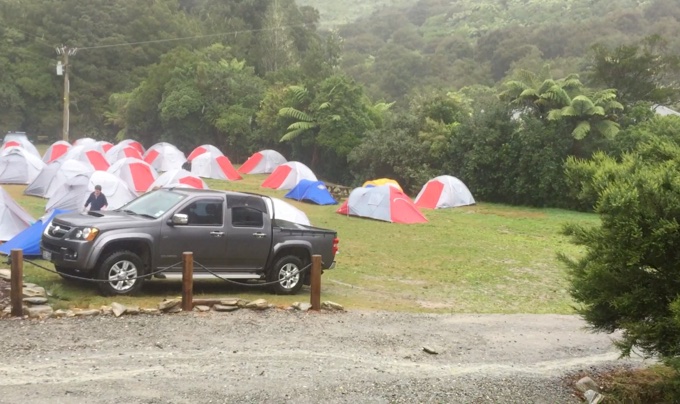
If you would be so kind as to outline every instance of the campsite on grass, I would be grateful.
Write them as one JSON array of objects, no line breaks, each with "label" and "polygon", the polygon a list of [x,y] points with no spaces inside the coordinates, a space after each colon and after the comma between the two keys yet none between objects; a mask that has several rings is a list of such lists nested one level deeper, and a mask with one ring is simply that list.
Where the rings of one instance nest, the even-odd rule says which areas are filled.
[{"label": "campsite on grass", "polygon": [[[277,204],[283,203],[294,221],[309,221],[312,225],[336,229],[341,240],[337,267],[324,273],[322,281],[322,298],[339,302],[348,307],[371,309],[390,309],[421,312],[518,313],[571,313],[573,303],[568,294],[565,270],[556,257],[558,252],[577,254],[579,250],[560,235],[561,226],[570,221],[597,223],[596,215],[549,209],[536,209],[481,203],[451,208],[420,208],[414,203],[415,195],[405,195],[398,185],[385,178],[354,189],[349,196],[338,201],[341,205],[321,204],[303,190],[286,197],[297,183],[314,175],[306,166],[279,158],[277,164],[284,168],[277,173],[273,167],[262,168],[259,174],[242,173],[243,180],[231,181],[198,176],[179,168],[186,160],[182,151],[169,144],[162,144],[146,151],[146,165],[156,162],[170,171],[156,170],[160,173],[149,189],[160,186],[204,187],[260,193],[274,197]],[[17,201],[1,205],[7,212],[21,208],[17,215],[24,220],[26,229],[46,214],[45,208],[77,209],[97,182],[104,183],[103,191],[116,207],[143,192],[131,185],[137,170],[128,168],[124,173],[133,178],[126,183],[107,171],[88,171],[66,175],[73,177],[62,182],[60,197],[67,202],[56,204],[42,197],[24,194],[31,184],[1,184],[7,200]],[[27,262],[25,268],[26,280],[45,286],[55,307],[97,307],[109,303],[107,299],[96,295],[85,285],[68,282]],[[214,281],[203,281],[196,284],[196,297],[225,296],[242,296],[251,300],[263,296],[278,305],[306,299],[306,288],[297,297],[272,296],[256,288],[228,285]],[[121,298],[122,303],[142,304],[178,295],[182,289],[178,283],[155,281],[146,285],[140,296]],[[427,191],[427,200],[437,202],[447,196],[444,185],[437,185],[433,191]],[[80,152],[92,151],[102,146],[95,142],[86,142]],[[322,182],[315,179],[304,181],[316,190]],[[41,145],[41,150],[56,150],[48,145]],[[203,145],[210,157],[216,152]],[[261,157],[251,166],[256,167],[265,158]],[[27,257],[43,264],[39,257]],[[472,194],[461,198],[470,202]]]}]

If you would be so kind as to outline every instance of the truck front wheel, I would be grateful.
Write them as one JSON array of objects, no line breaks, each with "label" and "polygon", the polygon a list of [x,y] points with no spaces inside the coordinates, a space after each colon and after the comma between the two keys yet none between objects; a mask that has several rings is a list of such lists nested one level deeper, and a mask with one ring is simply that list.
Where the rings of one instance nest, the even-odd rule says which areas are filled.
[{"label": "truck front wheel", "polygon": [[104,260],[97,273],[97,279],[102,280],[106,280],[109,282],[98,282],[98,286],[102,294],[109,296],[114,295],[126,295],[136,293],[141,287],[144,279],[139,277],[143,275],[143,263],[139,256],[132,252],[128,251],[118,251],[112,253]]},{"label": "truck front wheel", "polygon": [[284,295],[290,295],[298,293],[302,287],[303,283],[303,275],[302,271],[303,265],[302,261],[296,256],[289,255],[281,258],[274,265],[269,272],[268,282],[276,282],[271,285],[273,293]]}]

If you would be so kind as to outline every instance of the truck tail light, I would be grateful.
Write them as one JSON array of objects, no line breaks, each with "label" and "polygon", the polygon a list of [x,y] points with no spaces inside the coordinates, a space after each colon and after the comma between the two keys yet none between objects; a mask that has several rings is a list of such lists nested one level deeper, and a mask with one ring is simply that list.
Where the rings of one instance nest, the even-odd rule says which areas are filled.
[{"label": "truck tail light", "polygon": [[335,237],[337,238],[334,238],[333,243],[332,251],[334,255],[338,253],[339,251],[338,245],[339,243],[339,238]]}]

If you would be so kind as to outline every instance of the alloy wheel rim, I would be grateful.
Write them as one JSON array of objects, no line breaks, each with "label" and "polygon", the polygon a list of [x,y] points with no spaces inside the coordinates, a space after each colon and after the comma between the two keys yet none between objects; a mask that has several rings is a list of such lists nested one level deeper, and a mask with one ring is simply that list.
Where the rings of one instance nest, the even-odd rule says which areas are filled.
[{"label": "alloy wheel rim", "polygon": [[111,287],[117,291],[122,292],[126,291],[132,288],[136,282],[137,272],[136,266],[131,261],[125,260],[116,262],[109,270],[108,279]]},{"label": "alloy wheel rim", "polygon": [[280,283],[283,288],[288,289],[292,289],[299,282],[300,276],[299,269],[297,265],[289,263],[280,268],[279,275]]}]

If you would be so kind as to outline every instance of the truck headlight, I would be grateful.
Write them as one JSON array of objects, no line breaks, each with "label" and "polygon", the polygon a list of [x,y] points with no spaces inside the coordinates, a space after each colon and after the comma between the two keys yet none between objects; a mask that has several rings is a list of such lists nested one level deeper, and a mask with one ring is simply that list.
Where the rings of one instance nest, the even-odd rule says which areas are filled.
[{"label": "truck headlight", "polygon": [[100,231],[96,228],[92,227],[87,227],[83,228],[80,228],[76,230],[73,234],[74,234],[74,238],[80,240],[91,241],[95,239],[99,232]]}]

